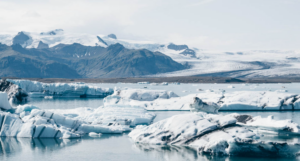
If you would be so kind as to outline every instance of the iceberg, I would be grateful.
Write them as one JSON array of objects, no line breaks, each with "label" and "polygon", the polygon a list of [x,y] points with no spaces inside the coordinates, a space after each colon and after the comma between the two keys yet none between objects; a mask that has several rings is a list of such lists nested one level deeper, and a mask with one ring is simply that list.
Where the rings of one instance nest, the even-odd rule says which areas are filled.
[{"label": "iceberg", "polygon": [[300,135],[300,127],[296,122],[295,124],[292,120],[286,119],[288,120],[276,120],[275,121],[274,116],[271,115],[265,118],[263,118],[260,116],[253,117],[250,115],[243,115],[235,113],[229,115],[237,119],[237,124],[253,129],[268,133],[270,132],[272,133],[290,135]]},{"label": "iceberg", "polygon": [[116,88],[113,95],[115,96],[119,96],[124,99],[129,99],[141,101],[153,101],[153,100],[161,98],[162,99],[168,99],[174,97],[179,97],[179,96],[175,94],[175,93],[171,91],[159,90],[154,90],[136,89],[131,89],[121,90]]},{"label": "iceberg", "polygon": [[78,138],[86,134],[100,133],[119,134],[127,131],[131,131],[133,126],[140,125],[148,125],[152,122],[156,115],[148,112],[144,109],[139,108],[141,107],[123,106],[118,105],[112,106],[100,107],[97,109],[85,108],[81,108],[69,110],[41,110],[37,107],[32,105],[19,105],[16,109],[12,108],[8,102],[7,94],[2,92],[0,95],[0,104],[5,111],[0,111],[0,136],[17,137],[40,138]]},{"label": "iceberg", "polygon": [[156,116],[154,113],[150,113],[148,112],[144,109],[139,107],[133,106],[123,105],[125,106],[117,105],[111,105],[109,106],[102,106],[96,109],[90,108],[85,108],[67,109],[63,109],[49,110],[52,112],[58,113],[71,118],[84,121],[92,125],[100,125],[98,124],[107,125],[125,125],[130,127],[134,127],[138,125],[150,125]]},{"label": "iceberg", "polygon": [[[139,106],[148,110],[193,110],[198,109],[205,107],[210,107],[202,109],[206,112],[209,112],[226,111],[242,110],[249,111],[272,111],[295,110],[300,110],[300,95],[291,93],[287,93],[267,91],[237,91],[233,92],[217,91],[214,92],[208,91],[195,94],[190,94],[186,96],[178,97],[158,97],[155,99],[135,99],[138,98],[142,98],[142,93],[135,93],[134,98],[127,95],[126,94],[122,95],[114,94],[113,96],[109,96],[104,99],[105,104],[108,105],[116,104],[121,105],[126,105]],[[130,93],[123,89],[122,93]]]},{"label": "iceberg", "polygon": [[102,98],[107,96],[113,94],[113,89],[111,88],[103,88],[92,86],[82,83],[43,83],[35,81],[23,80],[16,80],[8,79],[6,80],[20,87],[23,90],[29,93],[30,97],[32,97],[51,98],[46,96],[59,97],[98,97]]},{"label": "iceberg", "polygon": [[12,108],[12,107],[8,101],[8,97],[7,93],[3,92],[0,92],[0,109],[4,110],[8,110]]},{"label": "iceberg", "polygon": [[12,103],[25,103],[29,101],[29,97],[28,93],[20,88],[19,86],[5,80],[1,80],[0,85],[0,91],[5,92],[6,92],[8,96],[8,100]]},{"label": "iceberg", "polygon": [[[209,114],[202,112],[194,113],[176,115],[148,126],[137,126],[136,129],[132,130],[129,134],[133,141],[139,144],[146,145],[150,144],[157,145],[165,145],[186,146],[197,149],[198,152],[210,155],[237,155],[266,156],[273,156],[294,157],[299,154],[300,145],[296,143],[292,144],[276,142],[266,142],[260,140],[261,135],[244,126],[240,126],[237,120],[231,115],[223,115]],[[264,124],[268,127],[270,125]]]},{"label": "iceberg", "polygon": [[[131,99],[131,97],[115,94],[116,92],[114,94],[105,98],[104,99],[104,105],[115,105],[113,104],[121,105],[125,105],[138,106],[142,108],[144,108],[150,111],[153,110],[187,110],[187,111],[191,110],[191,105],[193,106],[192,108],[197,109],[195,108],[200,109],[204,104],[206,108],[206,106],[209,105],[213,105],[211,106],[211,110],[205,112],[217,112],[217,111],[220,107],[216,104],[213,102],[217,102],[224,96],[220,93],[216,93],[212,92],[207,93],[191,94],[186,96],[180,97],[176,96],[172,94],[167,97],[164,93],[164,97],[157,97],[159,96],[153,97],[157,99],[147,99],[149,100],[141,99]],[[200,97],[203,104],[199,104],[199,102],[195,102],[195,99],[199,100]],[[125,89],[123,93],[127,93]],[[138,98],[142,96],[134,96]],[[149,90],[144,90],[145,92]],[[174,92],[170,92],[168,93],[172,93]]]}]

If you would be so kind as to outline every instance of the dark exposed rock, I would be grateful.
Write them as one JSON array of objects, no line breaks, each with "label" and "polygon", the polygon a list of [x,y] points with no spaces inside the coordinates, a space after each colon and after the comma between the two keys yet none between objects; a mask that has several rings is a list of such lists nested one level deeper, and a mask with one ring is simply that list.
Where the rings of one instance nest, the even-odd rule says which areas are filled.
[{"label": "dark exposed rock", "polygon": [[109,34],[108,37],[113,39],[117,39],[116,35],[114,34]]},{"label": "dark exposed rock", "polygon": [[59,44],[53,47],[40,49],[41,46],[43,46],[41,41],[39,49],[22,47],[21,45],[17,44],[10,46],[0,45],[0,72],[0,76],[3,77],[39,78],[80,78],[84,77],[89,78],[119,78],[149,75],[186,69],[187,67],[175,61],[169,57],[159,52],[153,52],[146,49],[128,49],[120,44],[113,44],[106,48],[99,46],[85,46],[78,43],[70,44]]},{"label": "dark exposed rock", "polygon": [[19,87],[19,86],[5,80],[1,80],[0,83],[0,91],[2,92],[6,92],[8,96],[9,101],[13,102],[14,103],[25,103],[29,101],[29,97],[28,93],[20,88]]},{"label": "dark exposed rock", "polygon": [[180,53],[181,54],[187,56],[189,56],[195,58],[196,58],[196,54],[194,50],[190,49],[187,49]]},{"label": "dark exposed rock", "polygon": [[237,119],[237,122],[246,123],[251,120],[252,120],[252,116],[250,115],[238,115],[236,116],[232,116]]},{"label": "dark exposed rock", "polygon": [[176,50],[177,51],[185,49],[188,49],[188,46],[186,45],[176,45],[172,43],[171,43],[166,47],[169,49]]},{"label": "dark exposed rock", "polygon": [[38,45],[37,49],[45,49],[49,48],[49,45],[45,43],[44,44],[41,40]]},{"label": "dark exposed rock", "polygon": [[59,32],[63,32],[63,29],[55,29],[55,30],[47,32],[43,32],[39,34],[41,35],[57,35]]},{"label": "dark exposed rock", "polygon": [[97,35],[98,40],[104,44],[108,46],[106,42],[98,36]]},{"label": "dark exposed rock", "polygon": [[24,45],[30,45],[30,43],[26,42],[31,39],[30,37],[23,32],[19,32],[13,39],[13,45],[17,44]]},{"label": "dark exposed rock", "polygon": [[112,45],[107,48],[103,48],[101,53],[97,53],[92,56],[88,57],[84,57],[75,61],[75,62],[70,65],[75,68],[78,72],[86,77],[95,78],[130,77],[140,76],[168,72],[185,69],[185,67],[181,64],[176,62],[169,57],[159,52],[154,52],[144,49],[139,50],[129,49],[126,48],[120,44],[116,44]]}]

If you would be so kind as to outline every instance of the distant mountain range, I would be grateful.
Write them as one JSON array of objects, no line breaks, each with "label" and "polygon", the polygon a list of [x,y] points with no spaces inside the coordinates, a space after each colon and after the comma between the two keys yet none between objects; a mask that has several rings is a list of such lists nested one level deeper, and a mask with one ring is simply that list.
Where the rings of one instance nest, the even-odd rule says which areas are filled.
[{"label": "distant mountain range", "polygon": [[[59,44],[49,48],[49,44],[39,41],[37,48],[25,48],[35,42],[26,33],[21,32],[12,39],[12,45],[10,46],[3,44],[0,45],[0,75],[3,77],[24,77],[47,78],[101,78],[124,77],[132,77],[169,72],[186,69],[185,66],[173,60],[169,57],[159,52],[153,52],[146,49],[128,49],[118,43],[105,47],[97,45],[93,46],[85,46],[79,43],[67,44]],[[56,35],[55,31],[40,34],[44,35]]]},{"label": "distant mountain range", "polygon": [[253,51],[217,51],[192,48],[184,44],[180,45],[172,43],[156,43],[145,41],[137,41],[120,39],[114,34],[104,35],[74,34],[66,33],[61,28],[51,31],[39,33],[20,32],[16,34],[0,34],[0,77],[25,77],[48,78],[100,78],[133,77],[160,77],[183,76],[219,76],[239,78],[276,77],[286,78],[287,77],[300,77],[300,51],[259,50]]}]

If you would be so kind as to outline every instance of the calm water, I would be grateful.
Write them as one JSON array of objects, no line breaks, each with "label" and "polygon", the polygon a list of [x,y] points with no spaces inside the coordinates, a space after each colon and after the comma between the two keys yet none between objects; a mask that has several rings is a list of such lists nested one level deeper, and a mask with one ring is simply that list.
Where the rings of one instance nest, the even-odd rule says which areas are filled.
[{"label": "calm water", "polygon": [[[196,150],[187,147],[167,146],[163,147],[159,146],[137,144],[131,141],[127,134],[104,134],[99,137],[92,137],[86,136],[80,139],[40,139],[18,138],[0,138],[0,160],[7,160],[11,161],[20,160],[24,161],[29,160],[65,160],[63,161],[92,160],[119,161],[119,160],[140,161],[162,161],[166,160],[171,161],[206,161],[210,160],[215,161],[238,161],[242,160],[249,161],[257,161],[276,160],[280,161],[291,160],[300,160],[297,158],[281,158],[277,159],[271,158],[258,158],[236,157],[207,156],[198,154]],[[160,89],[171,90],[181,96],[198,92],[197,89],[203,89],[201,90],[211,89],[215,90],[224,89],[227,91],[240,90],[279,90],[284,89],[294,93],[300,93],[300,88],[299,84],[270,84],[248,85],[236,84],[234,89],[227,88],[228,84],[201,84],[189,85],[185,84],[181,85],[157,86],[130,84],[93,84],[98,86],[126,88],[137,88]],[[68,109],[80,107],[89,107],[96,108],[103,105],[103,99],[91,98],[73,99],[75,98],[65,99],[55,98],[53,99],[32,99],[30,103],[42,109]],[[271,115],[276,119],[291,119],[300,124],[300,111],[270,112],[246,112],[240,111],[236,113],[244,113],[256,116],[260,115],[264,117]],[[156,111],[157,116],[154,122],[170,117],[177,114],[187,113],[189,111]],[[272,140],[290,142],[300,142],[300,137],[290,137],[282,136],[278,137],[270,136],[264,136],[261,140]],[[220,114],[227,114],[233,112],[220,112]]]}]

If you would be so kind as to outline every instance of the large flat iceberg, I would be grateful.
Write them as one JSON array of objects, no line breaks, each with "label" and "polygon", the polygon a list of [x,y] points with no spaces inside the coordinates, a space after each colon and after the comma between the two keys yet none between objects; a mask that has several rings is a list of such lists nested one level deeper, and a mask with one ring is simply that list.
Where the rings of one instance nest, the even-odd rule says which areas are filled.
[{"label": "large flat iceberg", "polygon": [[[244,124],[245,126],[241,125],[236,118],[239,114],[231,115],[226,115],[224,116],[200,112],[194,113],[176,115],[164,120],[155,123],[149,126],[139,126],[128,134],[136,143],[143,144],[166,145],[171,145],[188,146],[197,149],[198,152],[205,153],[211,155],[236,155],[267,156],[280,156],[289,157],[298,155],[300,151],[300,144],[291,144],[276,142],[268,142],[260,141],[261,134],[250,129],[249,129],[247,125],[251,126],[251,123],[262,119],[255,119]],[[291,131],[299,134],[299,126],[294,126],[292,122],[287,122],[280,124],[286,127],[290,126],[294,129],[281,129],[284,131]],[[256,127],[268,127],[270,131],[274,125],[265,123]],[[275,124],[278,122],[274,121],[272,122]]]},{"label": "large flat iceberg", "polygon": [[[8,112],[0,111],[0,136],[18,137],[41,138],[77,138],[89,133],[110,133],[108,134],[122,133],[127,131],[131,131],[133,126],[140,125],[149,125],[155,117],[155,114],[147,113],[147,111],[138,107],[131,107],[114,105],[116,106],[99,107],[98,109],[82,108],[67,110],[41,110],[37,107],[32,105],[20,105],[16,108],[7,109]],[[8,102],[7,99],[1,102]]]},{"label": "large flat iceberg", "polygon": [[[212,92],[208,91],[195,94],[190,94],[186,96],[178,97],[169,97],[153,99],[135,99],[131,97],[116,94],[109,96],[104,99],[104,103],[107,105],[114,105],[112,104],[138,106],[145,109],[150,110],[192,110],[210,112],[214,113],[218,111],[239,110],[259,111],[261,110],[266,111],[275,110],[300,110],[300,95],[295,94],[291,93],[287,93],[266,91],[248,91],[222,92]],[[134,98],[143,97],[137,93]],[[122,93],[127,93],[125,89]]]},{"label": "large flat iceberg", "polygon": [[10,82],[17,85],[23,90],[29,93],[30,97],[43,97],[47,96],[60,97],[102,97],[102,98],[107,96],[113,94],[113,89],[111,88],[102,88],[94,86],[91,86],[84,83],[43,83],[35,81],[23,80],[16,80],[8,79],[6,80]]}]

